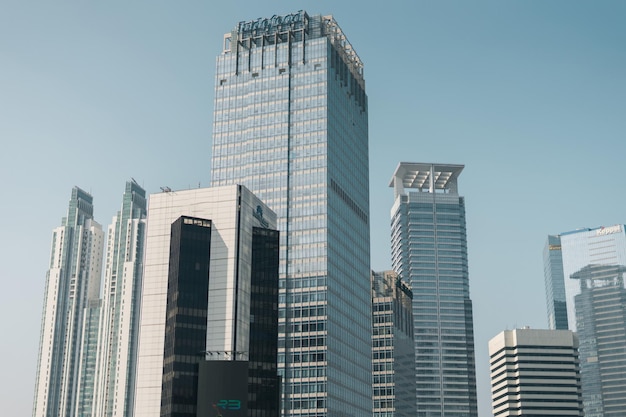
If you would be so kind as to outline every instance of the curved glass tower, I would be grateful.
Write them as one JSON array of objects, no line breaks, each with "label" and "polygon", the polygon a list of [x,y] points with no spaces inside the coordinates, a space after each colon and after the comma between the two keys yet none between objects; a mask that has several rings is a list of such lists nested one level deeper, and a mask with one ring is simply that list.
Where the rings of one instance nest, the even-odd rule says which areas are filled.
[{"label": "curved glass tower", "polygon": [[372,413],[371,364],[371,311],[369,250],[368,113],[362,62],[332,16],[311,16],[301,11],[293,14],[242,22],[224,36],[224,49],[217,59],[212,155],[212,186],[243,183],[277,213],[280,233],[279,367],[283,377],[283,415],[288,416],[364,416]]}]

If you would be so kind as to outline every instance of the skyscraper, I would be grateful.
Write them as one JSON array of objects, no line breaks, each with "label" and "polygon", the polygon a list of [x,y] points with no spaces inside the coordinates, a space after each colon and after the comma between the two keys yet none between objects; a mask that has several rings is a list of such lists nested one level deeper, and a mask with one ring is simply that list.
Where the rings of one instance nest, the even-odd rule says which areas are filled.
[{"label": "skyscraper", "polygon": [[391,210],[391,242],[392,268],[412,287],[417,390],[417,416],[432,417],[471,417],[477,415],[477,403],[472,306],[469,293],[466,228],[464,198],[458,194],[457,179],[463,169],[463,165],[400,162],[389,184],[394,190],[395,200]]},{"label": "skyscraper", "polygon": [[92,398],[96,360],[94,348],[97,340],[97,327],[100,309],[99,298],[104,233],[100,225],[93,220],[93,197],[79,188],[73,187],[67,217],[63,218],[62,225],[53,231],[51,256],[46,282],[35,392],[33,417],[57,417],[87,415],[92,411]]},{"label": "skyscraper", "polygon": [[493,416],[498,417],[521,416],[542,416],[583,417],[583,412],[579,366],[578,339],[573,332],[566,330],[517,329],[504,331],[489,341],[489,346]]},{"label": "skyscraper", "polygon": [[[271,387],[270,373],[274,371],[274,386],[276,379],[276,322],[272,337],[267,336],[268,315],[277,320],[277,286],[278,238],[275,214],[244,186],[229,186],[166,192],[151,195],[148,210],[137,372],[134,417],[196,415],[198,400],[198,386],[205,360],[220,361],[244,360],[248,362],[247,376],[256,378],[253,385],[243,380],[244,394],[250,398],[237,398],[252,408],[270,407],[251,397],[264,387]],[[274,295],[274,313],[260,298]],[[225,375],[210,375],[217,382],[227,385]],[[262,304],[263,314],[259,314],[257,302]],[[274,288],[266,286],[273,279]],[[274,263],[273,276],[270,264],[273,259]],[[254,414],[265,417],[273,414]],[[271,400],[271,393],[264,397]]]},{"label": "skyscraper", "polygon": [[206,350],[208,309],[209,269],[210,265],[212,221],[196,217],[181,216],[171,224],[169,265],[165,327],[161,405],[161,416],[183,417],[181,416],[197,417],[198,367]]},{"label": "skyscraper", "polygon": [[371,302],[369,256],[369,198],[368,113],[362,62],[332,16],[311,16],[302,12],[242,22],[224,36],[224,49],[217,59],[212,156],[212,186],[243,183],[277,213],[281,244],[280,275],[279,364],[283,378],[283,408],[285,416],[362,416],[371,414]]},{"label": "skyscraper", "polygon": [[146,201],[145,192],[134,180],[126,183],[121,207],[108,229],[107,238],[105,273],[102,297],[102,311],[100,315],[98,349],[98,361],[96,374],[95,399],[95,416],[110,417],[123,417],[131,415],[133,398],[137,349],[137,340],[144,240],[145,236]]},{"label": "skyscraper", "polygon": [[564,286],[569,329],[577,332],[580,342],[580,353],[584,408],[586,417],[610,417],[623,415],[626,405],[626,312],[626,290],[624,277],[626,270],[626,234],[624,225],[619,224],[608,227],[586,228],[560,234],[551,238],[560,240],[562,256],[562,282],[558,282],[557,275],[552,276],[552,286]]},{"label": "skyscraper", "polygon": [[565,285],[563,271],[563,264],[560,236],[549,235],[544,250],[544,272],[548,318],[548,327],[551,329],[568,329],[568,317],[566,303]]},{"label": "skyscraper", "polygon": [[373,380],[373,417],[415,417],[416,409],[415,389],[416,385],[414,368],[415,362],[413,335],[412,304],[412,292],[405,282],[393,271],[372,272],[372,303],[373,313],[372,317],[373,329],[372,348]]}]

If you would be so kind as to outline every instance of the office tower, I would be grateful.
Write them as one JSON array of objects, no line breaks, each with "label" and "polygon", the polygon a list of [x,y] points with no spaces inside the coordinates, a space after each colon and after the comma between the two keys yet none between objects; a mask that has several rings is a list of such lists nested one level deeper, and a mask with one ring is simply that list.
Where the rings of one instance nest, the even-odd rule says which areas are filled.
[{"label": "office tower", "polygon": [[566,304],[565,286],[564,282],[562,254],[560,236],[549,235],[543,252],[544,262],[544,271],[548,317],[548,327],[551,329],[568,329],[568,318]]},{"label": "office tower", "polygon": [[102,312],[100,316],[98,350],[98,363],[96,375],[95,402],[95,415],[105,417],[123,417],[131,415],[134,386],[137,346],[137,340],[144,240],[145,236],[146,201],[145,191],[134,180],[126,183],[121,208],[113,218],[108,230],[107,237],[105,273],[102,297]]},{"label": "office tower", "polygon": [[371,303],[369,253],[369,206],[368,113],[362,62],[332,16],[311,16],[302,12],[242,22],[224,37],[224,49],[217,59],[211,177],[213,186],[243,183],[277,213],[281,241],[280,278],[279,365],[283,380],[283,408],[285,416],[363,416],[372,413],[371,362]]},{"label": "office tower", "polygon": [[407,280],[413,292],[413,310],[417,390],[417,416],[473,417],[477,415],[477,403],[472,306],[469,294],[466,227],[464,198],[458,194],[457,181],[464,165],[417,163],[400,162],[389,184],[394,190],[395,200],[391,210],[391,243],[392,267],[403,279]]},{"label": "office tower", "polygon": [[94,380],[95,356],[91,353],[97,339],[97,326],[100,308],[99,303],[100,279],[102,267],[103,233],[101,226],[93,219],[93,197],[79,188],[73,187],[67,217],[62,218],[62,225],[53,231],[50,265],[46,280],[33,413],[34,417],[58,417],[90,414],[91,408],[91,396]]},{"label": "office tower", "polygon": [[405,282],[393,271],[372,272],[372,319],[373,329],[372,348],[374,417],[415,417],[416,409],[415,390],[416,386],[415,375],[415,356],[413,340],[412,292]]},{"label": "office tower", "polygon": [[[134,416],[195,416],[199,406],[198,401],[211,393],[198,394],[199,383],[206,384],[206,361],[247,362],[248,369],[244,374],[249,379],[242,384],[249,398],[239,398],[248,408],[259,409],[265,405],[256,401],[260,383],[270,386],[272,370],[275,393],[265,393],[266,398],[278,398],[276,341],[278,238],[275,215],[271,210],[243,186],[233,186],[171,191],[151,195],[148,208],[142,299],[139,333],[139,348]],[[223,385],[228,378],[222,373],[208,376]],[[266,327],[272,316],[274,333],[268,337]],[[274,297],[273,308],[257,297]],[[236,365],[221,363],[223,373]],[[273,291],[264,280],[273,280]],[[258,314],[259,301],[265,311]],[[274,415],[258,413],[262,417]]]},{"label": "office tower", "polygon": [[573,332],[566,330],[541,330],[524,328],[504,331],[489,341],[490,366],[493,413],[494,417],[523,416],[546,416],[583,417],[578,351],[578,338]]},{"label": "office tower", "polygon": [[624,283],[624,273],[626,269],[626,235],[624,225],[619,224],[609,227],[587,228],[564,233],[557,236],[560,240],[562,256],[563,276],[569,329],[577,332],[580,342],[580,353],[584,408],[586,417],[606,417],[621,416],[626,408],[626,316],[626,289]]},{"label": "office tower", "polygon": [[209,275],[211,240],[211,220],[181,215],[171,226],[168,284],[165,328],[161,406],[161,416],[185,416],[196,417],[198,365],[206,349]]}]

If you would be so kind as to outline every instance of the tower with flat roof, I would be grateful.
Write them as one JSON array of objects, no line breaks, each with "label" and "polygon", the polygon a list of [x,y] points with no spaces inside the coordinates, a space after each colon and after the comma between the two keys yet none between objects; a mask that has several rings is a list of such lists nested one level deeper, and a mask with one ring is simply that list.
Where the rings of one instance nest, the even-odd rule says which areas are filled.
[{"label": "tower with flat roof", "polygon": [[579,365],[578,338],[575,333],[567,330],[524,329],[506,330],[489,341],[491,384],[493,415],[497,417],[522,416],[542,416],[583,417],[583,412],[581,383]]},{"label": "tower with flat roof", "polygon": [[415,376],[417,384],[417,417],[458,417],[477,416],[477,402],[472,305],[469,292],[466,227],[464,198],[458,194],[458,179],[464,165],[400,162],[389,184],[394,190],[394,203],[391,210],[391,242],[392,268],[409,283],[413,292],[413,312],[415,355]]},{"label": "tower with flat roof", "polygon": [[364,416],[372,413],[371,316],[369,214],[368,109],[362,61],[333,16],[313,15],[300,11],[285,15],[242,21],[224,36],[224,49],[217,59],[211,171],[211,181],[214,186],[238,183],[247,186],[277,214],[281,240],[280,279],[279,364],[284,383],[282,391],[284,416]]}]

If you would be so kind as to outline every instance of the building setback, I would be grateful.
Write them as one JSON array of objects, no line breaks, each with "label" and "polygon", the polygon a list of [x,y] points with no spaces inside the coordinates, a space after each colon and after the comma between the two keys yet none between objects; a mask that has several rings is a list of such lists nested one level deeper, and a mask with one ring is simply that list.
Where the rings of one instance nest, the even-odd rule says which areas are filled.
[{"label": "building setback", "polygon": [[550,282],[546,281],[546,286],[564,286],[568,324],[569,329],[576,332],[580,341],[580,354],[584,409],[586,417],[613,417],[622,416],[626,407],[626,324],[626,290],[624,276],[626,269],[626,234],[624,225],[619,224],[615,226],[580,229],[548,237],[554,240],[554,245],[560,245],[562,260],[562,274],[560,283],[555,274]]},{"label": "building setback", "polygon": [[332,16],[312,16],[301,12],[241,22],[224,37],[223,51],[217,58],[211,173],[212,186],[242,183],[263,200],[277,215],[281,241],[280,277],[279,366],[283,381],[283,410],[285,416],[364,416],[372,413],[371,360],[371,303],[369,253],[369,202],[368,111],[362,62]]},{"label": "building setback", "polygon": [[[259,417],[278,417],[277,341],[278,291],[278,236],[275,214],[243,186],[231,186],[164,192],[150,196],[147,225],[142,305],[139,332],[139,349],[134,416],[190,416],[214,414],[239,415],[244,411]],[[233,389],[224,397],[217,396],[216,392],[225,387]]]},{"label": "building setback", "polygon": [[566,330],[551,330],[517,329],[503,332],[489,341],[489,349],[493,413],[494,417],[523,416],[539,416],[582,417],[583,413],[578,351],[578,338],[573,332]]},{"label": "building setback", "polygon": [[101,227],[93,218],[93,197],[79,188],[73,187],[67,217],[63,218],[62,225],[53,231],[50,265],[46,280],[33,413],[33,417],[57,417],[90,415],[93,404],[94,373],[96,365],[95,350],[100,309],[99,297],[104,234]]},{"label": "building setback", "polygon": [[391,210],[391,242],[392,268],[409,283],[413,292],[413,310],[415,353],[416,357],[415,366],[417,389],[417,417],[477,417],[477,402],[472,305],[469,292],[466,227],[464,198],[458,194],[457,179],[463,169],[463,165],[400,162],[389,184],[394,190],[394,203]]},{"label": "building setback", "polygon": [[105,274],[102,296],[102,308],[98,328],[97,364],[94,400],[94,417],[125,417],[131,415],[134,390],[139,312],[143,266],[146,208],[146,192],[134,181],[128,181],[125,186],[121,208],[113,218],[107,234]]},{"label": "building setback", "polygon": [[372,350],[373,380],[373,417],[414,417],[416,412],[415,389],[415,358],[413,338],[412,301],[412,292],[405,282],[393,271],[372,272],[372,323],[373,327]]}]

